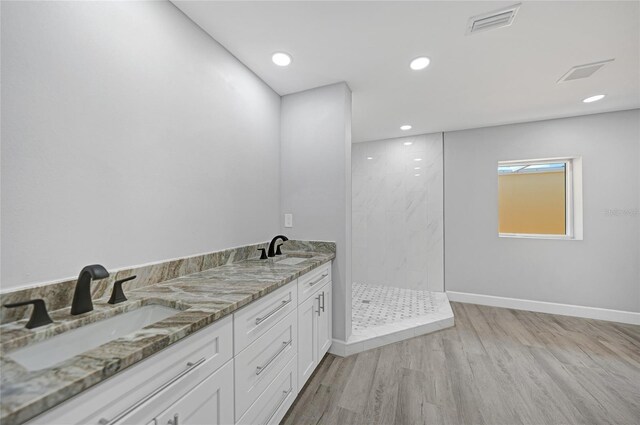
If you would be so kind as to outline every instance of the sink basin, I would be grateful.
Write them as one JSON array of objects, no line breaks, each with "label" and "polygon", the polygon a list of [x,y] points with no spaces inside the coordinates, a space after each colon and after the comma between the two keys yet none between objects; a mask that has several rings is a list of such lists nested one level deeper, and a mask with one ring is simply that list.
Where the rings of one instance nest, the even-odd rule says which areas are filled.
[{"label": "sink basin", "polygon": [[34,371],[50,367],[108,342],[119,338],[176,314],[181,311],[158,305],[149,305],[124,313],[59,334],[43,341],[31,344],[11,352],[6,355],[30,371]]},{"label": "sink basin", "polygon": [[280,260],[276,262],[277,264],[292,265],[296,265],[302,262],[307,260],[309,258],[291,257],[287,257],[287,258]]}]

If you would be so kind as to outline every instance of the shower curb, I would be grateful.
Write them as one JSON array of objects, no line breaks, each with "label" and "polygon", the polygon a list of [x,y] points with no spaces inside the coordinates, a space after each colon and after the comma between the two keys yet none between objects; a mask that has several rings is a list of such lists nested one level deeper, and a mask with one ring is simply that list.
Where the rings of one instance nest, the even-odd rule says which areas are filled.
[{"label": "shower curb", "polygon": [[408,339],[424,335],[454,326],[455,324],[453,313],[451,315],[423,324],[418,324],[399,330],[368,337],[353,335],[346,342],[342,340],[333,339],[332,345],[329,350],[330,353],[340,357],[345,357],[365,351]]}]

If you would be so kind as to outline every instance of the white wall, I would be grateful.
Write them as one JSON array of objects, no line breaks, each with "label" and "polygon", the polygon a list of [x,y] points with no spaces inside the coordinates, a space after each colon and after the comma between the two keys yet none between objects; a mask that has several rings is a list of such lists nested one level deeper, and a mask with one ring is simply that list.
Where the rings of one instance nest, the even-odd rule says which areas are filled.
[{"label": "white wall", "polygon": [[83,265],[98,262],[111,269],[268,240],[279,230],[279,151],[280,97],[169,2],[2,2],[2,123],[1,132],[2,290],[76,275]]},{"label": "white wall", "polygon": [[354,144],[352,148],[352,186],[353,282],[365,284],[435,291],[444,291],[443,236],[443,150],[442,133],[431,134]]},{"label": "white wall", "polygon": [[[293,228],[282,228],[283,233],[292,239],[335,241],[337,246],[336,258],[332,267],[333,290],[333,326],[334,338],[344,340],[350,335],[351,327],[351,93],[346,84],[340,83],[289,95],[282,96],[281,153],[281,212],[293,214]],[[284,226],[283,215],[280,220]]]},{"label": "white wall", "polygon": [[[445,290],[469,293],[637,312],[640,308],[640,179],[639,171],[640,129],[640,110],[619,112],[445,133]],[[497,179],[496,167],[499,160],[531,159],[564,156],[583,156],[584,240],[576,241],[498,238]]]}]

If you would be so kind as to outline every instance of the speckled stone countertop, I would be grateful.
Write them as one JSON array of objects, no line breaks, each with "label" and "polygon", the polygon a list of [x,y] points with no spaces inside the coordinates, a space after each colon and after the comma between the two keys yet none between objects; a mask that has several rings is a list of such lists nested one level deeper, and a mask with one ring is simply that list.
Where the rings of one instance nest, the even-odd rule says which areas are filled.
[{"label": "speckled stone countertop", "polygon": [[[263,296],[292,281],[301,275],[335,258],[334,252],[286,252],[290,256],[298,256],[308,258],[296,265],[285,265],[269,260],[252,259],[218,267],[127,292],[128,301],[115,305],[107,304],[107,298],[94,301],[94,311],[77,316],[70,316],[68,308],[52,312],[53,324],[30,330],[24,328],[26,320],[0,325],[0,422],[4,425],[17,425],[76,395],[122,370],[153,354]],[[78,327],[150,304],[162,305],[181,310],[177,314],[126,336],[102,345],[50,368],[30,372],[7,356],[10,351]]]}]

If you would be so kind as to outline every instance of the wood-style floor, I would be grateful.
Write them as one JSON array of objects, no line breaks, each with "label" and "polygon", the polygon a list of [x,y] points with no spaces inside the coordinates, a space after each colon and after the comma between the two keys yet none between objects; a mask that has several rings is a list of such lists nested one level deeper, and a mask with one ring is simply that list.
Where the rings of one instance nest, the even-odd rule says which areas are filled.
[{"label": "wood-style floor", "polygon": [[384,424],[485,424],[489,425],[546,424],[640,424],[640,326],[456,303],[452,303],[456,327],[343,358],[327,355],[282,421],[284,425],[315,424],[365,425]]}]

